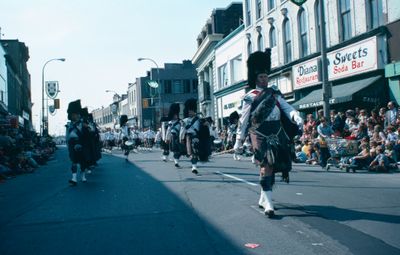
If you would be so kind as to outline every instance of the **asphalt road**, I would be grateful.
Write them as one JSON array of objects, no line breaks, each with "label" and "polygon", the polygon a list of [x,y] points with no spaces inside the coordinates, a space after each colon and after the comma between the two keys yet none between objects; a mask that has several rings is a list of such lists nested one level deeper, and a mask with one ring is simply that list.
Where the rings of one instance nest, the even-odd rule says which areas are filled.
[{"label": "asphalt road", "polygon": [[[160,151],[133,153],[128,163],[123,160],[119,152],[104,155],[99,165],[88,178],[88,183],[80,183],[75,187],[70,187],[67,182],[70,177],[68,158],[65,148],[60,148],[55,159],[32,174],[24,175],[0,184],[0,254],[218,254],[400,254],[400,173],[378,174],[363,172],[353,174],[334,170],[327,172],[315,166],[295,165],[291,175],[291,184],[277,182],[274,192],[274,198],[277,216],[273,219],[268,219],[257,206],[259,194],[258,171],[247,159],[234,162],[230,155],[214,156],[209,163],[199,166],[200,175],[194,176],[190,170],[190,162],[185,158],[181,164],[183,169],[175,169],[172,162],[165,163],[160,160]],[[259,245],[254,249],[244,246],[250,243]]]}]

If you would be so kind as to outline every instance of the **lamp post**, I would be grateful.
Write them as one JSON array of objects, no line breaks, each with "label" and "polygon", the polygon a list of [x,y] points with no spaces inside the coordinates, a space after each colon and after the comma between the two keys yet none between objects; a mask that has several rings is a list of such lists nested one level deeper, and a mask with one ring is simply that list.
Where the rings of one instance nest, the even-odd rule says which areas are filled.
[{"label": "lamp post", "polygon": [[[63,58],[54,58],[56,59],[51,59],[44,63],[42,70],[42,116],[41,131],[41,135],[44,136],[44,130],[46,121],[45,118],[44,113],[45,115],[44,97],[44,82],[45,84],[44,74],[45,68],[48,63],[52,61],[61,61],[63,62],[67,59]],[[47,117],[48,119],[48,116]],[[48,123],[48,120],[47,121]]]},{"label": "lamp post", "polygon": [[[164,112],[163,106],[161,104],[161,91],[160,76],[159,67],[157,63],[153,59],[149,58],[138,58],[138,60],[139,62],[145,60],[152,61],[150,62],[154,63],[157,69],[157,75],[158,91],[158,95],[160,111],[160,119],[163,116]],[[153,77],[150,78],[153,79]]]}]

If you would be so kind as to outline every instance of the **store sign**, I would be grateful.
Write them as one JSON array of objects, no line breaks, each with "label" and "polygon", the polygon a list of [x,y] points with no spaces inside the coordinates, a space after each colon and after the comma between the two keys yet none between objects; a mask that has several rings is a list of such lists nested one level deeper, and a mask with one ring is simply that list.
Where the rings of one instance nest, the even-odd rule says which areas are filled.
[{"label": "store sign", "polygon": [[[310,108],[319,107],[323,105],[323,101],[321,100],[322,101],[318,101],[309,103],[301,104],[298,106],[300,110],[302,109],[306,109]],[[336,99],[335,98],[331,98],[330,100],[329,98],[329,104],[331,105],[336,103]]]},{"label": "store sign", "polygon": [[308,0],[292,0],[290,1],[299,6],[300,6],[306,2]]},{"label": "store sign", "polygon": [[373,37],[356,43],[344,48],[331,52],[329,52],[327,56],[329,61],[328,70],[328,74],[329,80],[334,80],[374,70],[378,69],[377,54],[377,38]]},{"label": "store sign", "polygon": [[293,77],[294,89],[301,89],[305,87],[311,86],[319,83],[318,70],[318,60],[317,58],[301,63],[301,64],[293,66]]},{"label": "store sign", "polygon": [[231,94],[222,97],[222,117],[226,117],[230,115],[232,112],[237,111],[238,111],[241,104],[242,97],[245,95],[244,90],[239,90],[241,91],[234,92]]}]

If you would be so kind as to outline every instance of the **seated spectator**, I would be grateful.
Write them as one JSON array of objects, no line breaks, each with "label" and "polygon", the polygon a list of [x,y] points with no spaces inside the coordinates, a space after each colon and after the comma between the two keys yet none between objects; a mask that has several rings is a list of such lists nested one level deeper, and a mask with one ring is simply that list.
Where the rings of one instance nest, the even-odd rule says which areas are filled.
[{"label": "seated spectator", "polygon": [[299,163],[305,163],[307,159],[306,153],[303,152],[302,149],[301,145],[297,145],[295,148],[295,150],[296,158],[294,162]]},{"label": "seated spectator", "polygon": [[350,159],[349,161],[350,165],[349,167],[352,168],[359,168],[368,167],[371,161],[370,152],[367,144],[362,144],[361,147],[362,150],[361,151],[358,155],[351,158]]},{"label": "seated spectator", "polygon": [[383,147],[379,146],[377,148],[376,154],[377,154],[375,158],[372,161],[369,166],[369,171],[382,172],[387,172],[389,169],[389,162],[388,158],[384,153]]},{"label": "seated spectator", "polygon": [[368,118],[367,123],[372,123],[373,127],[374,126],[379,124],[380,125],[384,123],[380,122],[378,112],[375,110],[371,110],[371,116]]},{"label": "seated spectator", "polygon": [[387,129],[387,134],[386,141],[387,141],[394,145],[397,141],[399,139],[398,134],[397,134],[394,132],[395,130],[393,126],[388,126]]},{"label": "seated spectator", "polygon": [[385,135],[382,131],[382,129],[380,125],[376,125],[378,126],[375,126],[373,135],[372,136],[371,140],[375,141],[376,142],[380,145],[384,144],[385,140],[386,140],[386,136]]},{"label": "seated spectator", "polygon": [[367,113],[365,109],[361,109],[358,118],[359,123],[365,123],[366,125],[368,118],[368,117]]}]

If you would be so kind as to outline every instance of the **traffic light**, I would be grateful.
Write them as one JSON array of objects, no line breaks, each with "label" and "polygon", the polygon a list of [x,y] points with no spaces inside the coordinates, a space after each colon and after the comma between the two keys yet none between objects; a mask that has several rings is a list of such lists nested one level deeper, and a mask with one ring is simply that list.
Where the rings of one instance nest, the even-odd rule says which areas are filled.
[{"label": "traffic light", "polygon": [[54,108],[56,109],[60,109],[60,99],[54,99]]}]

